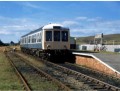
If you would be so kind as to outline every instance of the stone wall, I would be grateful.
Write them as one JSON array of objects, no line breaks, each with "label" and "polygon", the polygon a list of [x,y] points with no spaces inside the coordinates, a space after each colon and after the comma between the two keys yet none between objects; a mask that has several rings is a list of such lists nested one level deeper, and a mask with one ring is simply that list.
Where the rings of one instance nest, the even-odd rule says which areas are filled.
[{"label": "stone wall", "polygon": [[82,65],[93,69],[99,71],[106,73],[104,74],[109,74],[113,76],[120,77],[120,74],[119,74],[111,69],[105,65],[103,64],[99,61],[92,57],[88,56],[79,55],[77,56],[76,57],[76,64]]}]

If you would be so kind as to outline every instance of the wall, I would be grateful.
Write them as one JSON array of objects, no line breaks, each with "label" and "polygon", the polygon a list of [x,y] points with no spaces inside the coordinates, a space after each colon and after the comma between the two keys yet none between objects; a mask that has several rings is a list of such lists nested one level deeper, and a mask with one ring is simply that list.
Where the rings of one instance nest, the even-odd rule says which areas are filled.
[{"label": "wall", "polygon": [[76,64],[83,65],[90,68],[100,71],[106,74],[109,74],[113,76],[120,77],[120,74],[106,66],[106,65],[103,64],[99,61],[94,58],[89,56],[77,55],[76,58]]},{"label": "wall", "polygon": [[100,44],[99,43],[96,47],[96,45],[84,44],[82,45],[76,45],[76,48],[80,50],[84,50],[84,47],[87,47],[86,50],[92,50],[92,51],[96,48],[100,50],[101,48],[105,51],[116,52],[120,52],[120,45],[104,45],[102,48]]}]

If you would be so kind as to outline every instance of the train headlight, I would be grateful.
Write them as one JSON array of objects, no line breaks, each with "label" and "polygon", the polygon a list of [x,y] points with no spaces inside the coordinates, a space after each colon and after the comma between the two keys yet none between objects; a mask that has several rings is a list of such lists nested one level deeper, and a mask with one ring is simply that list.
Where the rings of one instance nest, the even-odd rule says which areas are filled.
[{"label": "train headlight", "polygon": [[49,49],[51,47],[48,43],[47,45],[47,49]]}]

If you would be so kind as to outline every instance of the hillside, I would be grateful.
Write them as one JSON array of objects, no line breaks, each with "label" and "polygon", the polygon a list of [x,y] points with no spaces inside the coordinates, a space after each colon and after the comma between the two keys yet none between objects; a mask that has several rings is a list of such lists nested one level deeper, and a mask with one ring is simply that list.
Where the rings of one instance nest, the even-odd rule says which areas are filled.
[{"label": "hillside", "polygon": [[[120,44],[120,34],[111,34],[107,35],[103,35],[103,43],[106,44]],[[92,44],[94,43],[94,36],[90,36],[86,37],[78,37],[76,40],[77,44],[89,44],[87,43]],[[102,39],[96,39],[97,43],[99,44],[101,40]]]}]

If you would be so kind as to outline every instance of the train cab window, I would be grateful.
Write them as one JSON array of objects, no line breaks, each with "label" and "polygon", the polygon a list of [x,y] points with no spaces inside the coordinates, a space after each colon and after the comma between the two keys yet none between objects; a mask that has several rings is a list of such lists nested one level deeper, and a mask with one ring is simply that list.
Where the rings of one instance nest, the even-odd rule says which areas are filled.
[{"label": "train cab window", "polygon": [[52,41],[52,31],[46,31],[46,41]]},{"label": "train cab window", "polygon": [[62,41],[68,41],[68,31],[62,31]]},{"label": "train cab window", "polygon": [[54,41],[60,41],[60,31],[54,31]]}]

